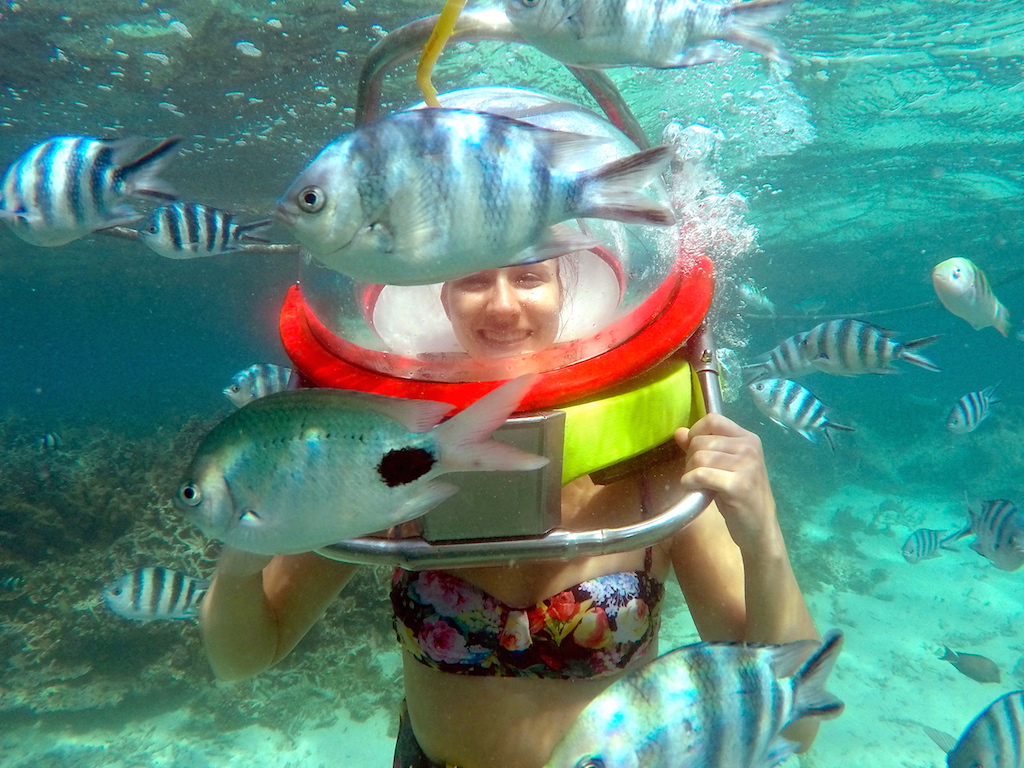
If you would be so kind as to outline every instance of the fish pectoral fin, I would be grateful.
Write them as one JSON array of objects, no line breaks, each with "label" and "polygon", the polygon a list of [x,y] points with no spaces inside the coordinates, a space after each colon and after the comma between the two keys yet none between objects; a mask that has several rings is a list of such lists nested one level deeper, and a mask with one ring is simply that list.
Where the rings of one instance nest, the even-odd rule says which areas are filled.
[{"label": "fish pectoral fin", "polygon": [[922,726],[925,733],[941,749],[948,754],[955,746],[957,742],[956,737],[931,728],[927,726]]},{"label": "fish pectoral fin", "polygon": [[600,242],[591,237],[586,236],[567,226],[557,226],[548,229],[547,234],[536,244],[519,252],[515,257],[515,264],[530,264],[562,256],[572,252],[585,250],[599,246]]},{"label": "fish pectoral fin", "polygon": [[769,744],[765,754],[765,760],[763,764],[767,766],[775,766],[782,762],[792,755],[795,754],[800,745],[781,736],[779,736]]},{"label": "fish pectoral fin", "polygon": [[709,63],[725,62],[735,57],[734,53],[727,50],[717,43],[707,42],[687,49],[668,61],[660,67],[665,69],[680,68]]},{"label": "fish pectoral fin", "polygon": [[453,484],[440,481],[431,481],[422,487],[421,491],[411,498],[402,503],[394,512],[394,520],[388,522],[392,525],[396,525],[419,518],[448,498],[458,492],[459,488]]}]

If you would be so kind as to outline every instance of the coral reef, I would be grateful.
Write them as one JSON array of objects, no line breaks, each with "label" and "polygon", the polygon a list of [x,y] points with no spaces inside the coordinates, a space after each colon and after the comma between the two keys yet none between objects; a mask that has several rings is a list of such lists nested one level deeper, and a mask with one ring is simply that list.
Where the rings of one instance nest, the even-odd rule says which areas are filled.
[{"label": "coral reef", "polygon": [[401,692],[386,589],[388,574],[381,569],[365,569],[295,651],[276,668],[248,682],[232,686],[216,685],[204,657],[197,625],[193,621],[129,622],[109,612],[99,599],[100,589],[130,569],[157,564],[207,578],[214,569],[217,546],[206,541],[176,513],[169,501],[202,434],[213,422],[193,419],[141,435],[122,434],[100,426],[60,429],[62,447],[48,451],[39,446],[40,427],[21,417],[0,420],[0,578],[16,577],[15,588],[0,592],[0,730],[28,722],[55,729],[123,728],[125,723],[174,710],[186,712],[190,733],[206,730],[218,733],[255,724],[290,732],[300,725],[328,725],[344,709],[360,720],[383,707],[394,712]]}]

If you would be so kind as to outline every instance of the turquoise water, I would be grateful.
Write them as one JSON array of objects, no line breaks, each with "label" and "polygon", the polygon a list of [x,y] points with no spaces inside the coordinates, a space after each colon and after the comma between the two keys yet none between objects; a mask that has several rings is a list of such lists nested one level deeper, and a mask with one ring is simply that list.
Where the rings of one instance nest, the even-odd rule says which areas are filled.
[{"label": "turquoise water", "polygon": [[[902,364],[898,376],[843,378],[818,375],[806,382],[855,433],[839,435],[835,454],[770,424],[743,394],[726,412],[762,436],[796,567],[820,626],[841,626],[849,638],[832,687],[849,705],[805,765],[939,766],[943,755],[921,734],[920,723],[956,734],[996,694],[1021,687],[1020,574],[998,572],[969,549],[911,567],[898,554],[914,527],[954,528],[963,521],[963,496],[1024,500],[1019,480],[1024,429],[1019,339],[973,329],[937,304],[929,278],[932,266],[951,256],[969,257],[984,269],[1016,320],[1024,311],[1021,248],[1024,21],[1015,2],[802,2],[774,29],[797,63],[781,72],[745,51],[728,63],[676,71],[615,70],[612,75],[652,140],[672,121],[705,123],[724,134],[711,173],[721,193],[740,192],[757,245],[721,259],[715,319],[719,340],[744,361],[826,318],[861,314],[909,339],[944,334],[926,353],[943,369],[940,375]],[[169,499],[196,437],[231,409],[220,392],[234,373],[256,361],[285,362],[275,326],[281,301],[299,273],[295,257],[252,254],[180,262],[162,259],[138,243],[97,235],[54,249],[33,248],[0,227],[0,576],[25,578],[25,588],[0,594],[0,765],[318,765],[323,753],[303,735],[326,727],[339,750],[368,746],[378,765],[390,764],[388,738],[399,687],[382,572],[367,572],[279,669],[237,689],[213,685],[193,622],[126,623],[96,602],[97,590],[129,568],[158,564],[209,575],[215,552],[170,509]],[[364,54],[386,31],[440,8],[439,3],[290,1],[7,2],[0,6],[0,166],[47,137],[61,134],[183,136],[183,150],[164,175],[183,196],[261,219],[303,166],[326,142],[351,128],[356,78]],[[589,103],[581,89],[544,57],[518,45],[459,44],[445,55],[434,81],[441,88],[492,83],[533,86]],[[952,437],[942,423],[958,396],[998,382],[1003,403],[975,433]],[[1002,684],[984,686],[958,675],[930,654],[940,643],[991,656],[1003,668]],[[774,318],[741,313],[736,286],[751,278],[779,308]],[[388,106],[403,107],[418,98],[405,65],[384,86]],[[49,431],[62,436],[60,451],[39,452],[36,441]],[[666,638],[688,638],[682,607]],[[239,41],[251,42],[263,55],[245,55]]]}]

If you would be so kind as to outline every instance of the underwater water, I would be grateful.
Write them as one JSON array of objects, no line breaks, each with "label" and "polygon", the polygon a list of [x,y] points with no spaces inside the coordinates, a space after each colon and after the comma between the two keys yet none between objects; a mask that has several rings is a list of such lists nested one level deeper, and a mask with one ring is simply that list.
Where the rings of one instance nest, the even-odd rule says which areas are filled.
[{"label": "underwater water", "polygon": [[[772,28],[796,62],[779,68],[744,50],[728,62],[675,70],[613,69],[610,74],[653,141],[670,122],[705,124],[723,134],[710,169],[716,194],[739,193],[746,201],[741,233],[753,235],[749,249],[722,249],[713,319],[719,342],[747,364],[785,338],[834,317],[861,317],[898,332],[902,341],[943,334],[926,352],[941,374],[897,362],[897,375],[841,377],[815,373],[804,381],[854,433],[837,433],[835,452],[777,427],[740,390],[725,412],[762,437],[794,565],[819,628],[841,628],[847,642],[828,687],[848,705],[808,754],[791,759],[806,768],[938,768],[946,760],[921,725],[956,735],[995,696],[1024,687],[1024,624],[1019,611],[1022,573],[1001,571],[961,542],[957,550],[912,566],[900,555],[904,540],[918,527],[953,530],[967,522],[964,498],[1024,500],[1024,391],[1019,318],[1024,317],[1024,170],[1024,19],[1015,0],[904,2],[807,0]],[[159,565],[209,577],[217,552],[169,503],[200,435],[232,409],[221,393],[233,374],[255,362],[287,363],[277,332],[278,309],[300,270],[297,256],[246,253],[179,261],[161,258],[140,243],[97,233],[56,249],[31,246],[0,226],[0,586],[0,766],[389,766],[401,685],[384,569],[366,569],[285,661],[253,681],[229,687],[213,682],[194,621],[129,622],[108,612],[96,595],[128,569]],[[442,5],[404,0],[189,0],[158,3],[133,0],[0,2],[0,168],[51,135],[183,137],[182,150],[162,175],[186,198],[261,219],[322,145],[352,128],[358,72],[367,50],[387,32]],[[591,106],[590,96],[550,59],[524,46],[487,42],[453,44],[434,74],[439,89],[490,84],[533,86]],[[990,327],[976,331],[940,306],[931,285],[931,267],[957,255],[983,268],[1015,324],[1006,339]],[[944,429],[945,416],[959,397],[999,382],[1000,402],[977,430],[959,436]],[[935,657],[942,646],[989,657],[1001,668],[1001,683],[979,684]],[[696,639],[678,592],[672,589],[663,650]],[[401,108],[419,100],[408,64],[385,81],[385,109]],[[747,280],[764,289],[776,314],[744,308],[738,286]],[[61,438],[55,451],[39,446],[47,433]],[[267,234],[277,243],[291,240],[277,224]]]}]

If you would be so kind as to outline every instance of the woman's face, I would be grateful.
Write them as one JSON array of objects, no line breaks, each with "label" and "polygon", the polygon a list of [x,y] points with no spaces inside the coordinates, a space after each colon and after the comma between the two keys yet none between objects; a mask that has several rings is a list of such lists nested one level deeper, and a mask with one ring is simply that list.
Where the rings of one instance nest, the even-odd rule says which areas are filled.
[{"label": "woman's face", "polygon": [[551,260],[534,264],[486,270],[446,283],[443,287],[441,296],[444,309],[451,322],[457,339],[471,357],[501,358],[549,349],[558,335],[561,292],[557,262]]}]

